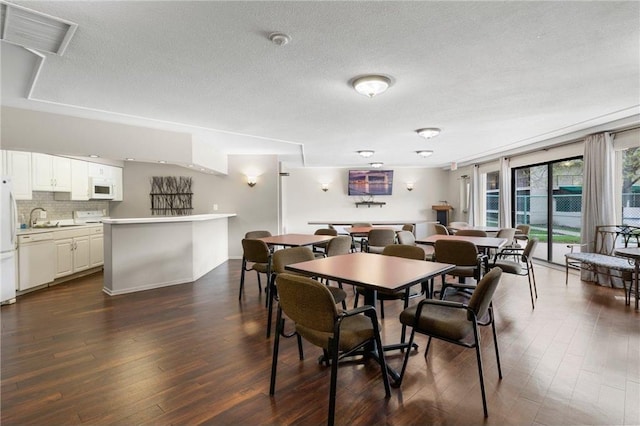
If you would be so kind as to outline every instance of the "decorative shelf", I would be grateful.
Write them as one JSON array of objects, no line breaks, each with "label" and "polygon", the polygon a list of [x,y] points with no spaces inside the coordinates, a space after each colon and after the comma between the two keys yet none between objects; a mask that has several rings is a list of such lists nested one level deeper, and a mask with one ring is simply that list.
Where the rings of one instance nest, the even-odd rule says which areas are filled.
[{"label": "decorative shelf", "polygon": [[362,205],[366,205],[369,209],[372,206],[377,206],[381,207],[384,205],[386,205],[386,202],[366,201],[355,202],[357,208]]}]

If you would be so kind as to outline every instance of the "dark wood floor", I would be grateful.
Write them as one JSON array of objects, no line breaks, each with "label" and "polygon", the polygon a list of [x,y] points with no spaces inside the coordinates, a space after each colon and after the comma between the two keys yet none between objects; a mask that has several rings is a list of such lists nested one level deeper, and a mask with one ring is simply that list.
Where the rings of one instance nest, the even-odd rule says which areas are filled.
[{"label": "dark wood floor", "polygon": [[[268,397],[272,341],[265,338],[266,311],[253,274],[249,275],[244,301],[237,303],[240,261],[230,261],[195,283],[113,297],[103,294],[101,273],[20,297],[17,304],[1,307],[1,425],[131,424],[322,424],[326,422],[329,370],[315,362],[320,350],[306,344],[306,360],[299,363],[294,341],[286,340],[282,346],[276,396]],[[351,363],[340,366],[336,423],[348,425],[468,424],[558,425],[593,424],[640,424],[640,314],[624,304],[622,292],[581,282],[575,274],[565,287],[563,272],[538,266],[539,299],[535,311],[531,309],[525,278],[504,275],[495,302],[504,376],[499,382],[489,333],[483,332],[489,419],[483,418],[474,351],[435,341],[426,362],[422,354],[426,338],[419,336],[420,351],[410,359],[405,383],[386,400],[376,363]],[[401,303],[387,302],[383,339],[387,343],[397,342],[400,329],[397,319]],[[402,364],[400,355],[388,355],[388,362],[396,368]]]}]

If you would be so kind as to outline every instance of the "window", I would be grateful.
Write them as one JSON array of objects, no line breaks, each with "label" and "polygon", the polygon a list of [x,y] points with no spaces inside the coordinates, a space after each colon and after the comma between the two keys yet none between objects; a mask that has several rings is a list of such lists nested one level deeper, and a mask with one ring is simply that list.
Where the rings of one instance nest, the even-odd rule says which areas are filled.
[{"label": "window", "polygon": [[500,193],[499,188],[499,171],[486,173],[485,204],[485,226],[499,226],[499,197]]},{"label": "window", "polygon": [[640,226],[640,148],[636,147],[627,149],[622,152],[622,204],[621,208],[622,214],[622,224]]}]

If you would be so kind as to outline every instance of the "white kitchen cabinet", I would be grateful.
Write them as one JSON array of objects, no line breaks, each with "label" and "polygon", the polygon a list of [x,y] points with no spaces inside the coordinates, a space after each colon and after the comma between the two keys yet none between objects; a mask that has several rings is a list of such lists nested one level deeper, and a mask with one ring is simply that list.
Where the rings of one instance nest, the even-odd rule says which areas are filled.
[{"label": "white kitchen cabinet", "polygon": [[12,191],[16,200],[32,200],[32,182],[31,159],[31,152],[13,151],[3,151],[3,175],[11,176],[12,180]]},{"label": "white kitchen cabinet", "polygon": [[119,167],[112,167],[111,175],[114,185],[114,197],[112,201],[123,201],[123,169]]},{"label": "white kitchen cabinet", "polygon": [[102,232],[101,234],[91,235],[90,238],[90,267],[96,267],[100,266],[104,264],[104,238]]},{"label": "white kitchen cabinet", "polygon": [[71,159],[71,192],[70,199],[81,201],[89,200],[89,180],[88,165],[91,163],[79,160]]},{"label": "white kitchen cabinet", "polygon": [[108,165],[96,163],[89,162],[88,167],[89,177],[110,179],[112,177],[112,168],[114,167]]},{"label": "white kitchen cabinet", "polygon": [[61,277],[85,270],[90,268],[90,240],[88,235],[73,238],[55,239],[56,257],[56,267],[55,278]]},{"label": "white kitchen cabinet", "polygon": [[67,158],[38,153],[32,153],[32,182],[34,191],[71,192],[71,160]]}]

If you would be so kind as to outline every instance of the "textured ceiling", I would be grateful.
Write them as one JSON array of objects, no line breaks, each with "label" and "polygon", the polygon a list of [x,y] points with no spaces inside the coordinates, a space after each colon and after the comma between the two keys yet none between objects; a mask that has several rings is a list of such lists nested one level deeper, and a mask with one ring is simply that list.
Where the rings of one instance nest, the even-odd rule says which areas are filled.
[{"label": "textured ceiling", "polygon": [[[3,46],[3,105],[58,111],[59,105],[83,108],[59,110],[69,114],[85,114],[94,109],[93,117],[202,133],[216,149],[232,153],[277,153],[292,165],[352,167],[380,160],[390,167],[415,166],[441,167],[452,162],[464,163],[639,113],[640,99],[640,2],[290,2],[80,1],[18,1],[13,3],[77,23],[78,28],[64,56],[48,55],[29,101],[21,90],[31,76],[15,70],[34,61],[32,52]],[[355,77],[369,72],[391,76],[392,88],[372,100],[356,93],[348,83]],[[413,132],[422,127],[441,127],[442,135],[426,142]],[[276,47],[267,38],[275,30],[291,35],[291,43]],[[354,153],[360,149],[375,149],[376,155],[367,161]],[[424,160],[414,153],[420,149],[433,149],[435,155]],[[126,152],[106,154],[124,159]],[[14,63],[8,72],[8,58]]]}]

